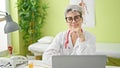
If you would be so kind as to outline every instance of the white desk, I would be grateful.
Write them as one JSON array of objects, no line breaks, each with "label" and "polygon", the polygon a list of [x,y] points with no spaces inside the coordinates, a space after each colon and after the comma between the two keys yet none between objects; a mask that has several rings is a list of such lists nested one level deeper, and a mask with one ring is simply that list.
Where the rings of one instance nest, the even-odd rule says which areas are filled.
[{"label": "white desk", "polygon": [[114,66],[106,66],[106,68],[120,68],[120,67]]},{"label": "white desk", "polygon": [[[52,68],[50,67],[44,67],[40,66],[42,67],[38,66],[34,66],[33,68]],[[120,67],[112,66],[106,66],[106,68],[120,68]],[[27,66],[23,67],[26,68],[30,68]]]},{"label": "white desk", "polygon": [[[33,60],[29,62],[33,62],[33,68],[51,68],[51,66],[43,64],[43,62],[38,60]],[[114,66],[106,66],[106,68],[120,68],[120,67]],[[20,68],[30,68],[28,66],[24,66],[22,67],[17,67]]]}]

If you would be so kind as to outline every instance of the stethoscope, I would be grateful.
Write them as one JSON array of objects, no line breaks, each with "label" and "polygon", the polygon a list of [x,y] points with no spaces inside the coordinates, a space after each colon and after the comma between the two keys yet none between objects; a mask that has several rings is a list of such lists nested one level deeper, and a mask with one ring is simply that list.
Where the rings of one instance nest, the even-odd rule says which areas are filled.
[{"label": "stethoscope", "polygon": [[[65,44],[64,46],[66,50],[67,46],[68,48],[69,38],[70,30],[68,30],[66,37]],[[82,32],[83,32],[82,28],[81,31]]]}]

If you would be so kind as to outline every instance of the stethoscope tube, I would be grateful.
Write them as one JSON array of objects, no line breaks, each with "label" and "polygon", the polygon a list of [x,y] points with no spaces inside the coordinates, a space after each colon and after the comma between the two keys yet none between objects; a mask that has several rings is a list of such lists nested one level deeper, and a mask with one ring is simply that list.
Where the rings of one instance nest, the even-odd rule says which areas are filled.
[{"label": "stethoscope tube", "polygon": [[68,42],[69,44],[69,36],[70,30],[69,30],[66,37],[65,43],[64,47],[65,45],[65,50],[67,47]]}]

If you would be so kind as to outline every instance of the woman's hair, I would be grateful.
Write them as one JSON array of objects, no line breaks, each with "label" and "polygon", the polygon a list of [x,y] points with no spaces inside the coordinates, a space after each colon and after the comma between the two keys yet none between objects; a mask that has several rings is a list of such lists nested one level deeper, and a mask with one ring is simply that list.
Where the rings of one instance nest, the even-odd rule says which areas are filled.
[{"label": "woman's hair", "polygon": [[69,5],[65,10],[65,16],[66,18],[66,14],[71,11],[77,12],[76,11],[80,14],[81,19],[82,17],[82,7],[81,7],[78,5]]}]

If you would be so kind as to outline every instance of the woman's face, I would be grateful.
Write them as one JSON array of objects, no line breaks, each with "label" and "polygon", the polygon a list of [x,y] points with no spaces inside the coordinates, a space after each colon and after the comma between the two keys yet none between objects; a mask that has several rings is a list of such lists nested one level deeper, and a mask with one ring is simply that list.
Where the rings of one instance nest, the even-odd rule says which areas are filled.
[{"label": "woman's face", "polygon": [[69,11],[66,15],[66,21],[70,29],[81,28],[82,22],[83,22],[83,18],[81,18],[79,13],[75,11]]}]

